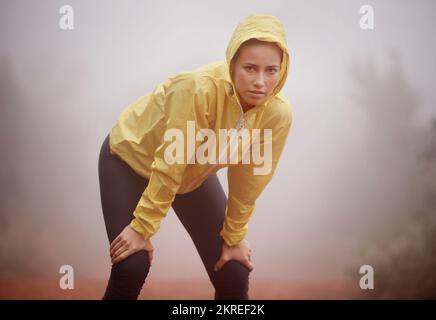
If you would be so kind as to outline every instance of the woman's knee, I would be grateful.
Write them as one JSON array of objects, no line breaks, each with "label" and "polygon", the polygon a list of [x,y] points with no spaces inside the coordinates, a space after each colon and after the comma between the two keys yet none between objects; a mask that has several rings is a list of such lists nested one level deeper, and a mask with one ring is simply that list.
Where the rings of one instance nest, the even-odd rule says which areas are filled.
[{"label": "woman's knee", "polygon": [[146,250],[141,250],[131,255],[125,259],[120,262],[113,265],[112,268],[118,275],[124,278],[145,278],[148,273],[150,268],[150,264],[148,254]]},{"label": "woman's knee", "polygon": [[226,299],[233,300],[248,300],[249,278],[249,270],[243,265],[236,261],[229,261],[218,271],[215,274],[214,282],[215,292],[215,299],[218,300]]},{"label": "woman's knee", "polygon": [[131,255],[122,261],[113,265],[112,266],[111,274],[104,298],[102,299],[137,299],[146,278],[149,272],[150,264],[148,254],[146,251],[142,250]]}]

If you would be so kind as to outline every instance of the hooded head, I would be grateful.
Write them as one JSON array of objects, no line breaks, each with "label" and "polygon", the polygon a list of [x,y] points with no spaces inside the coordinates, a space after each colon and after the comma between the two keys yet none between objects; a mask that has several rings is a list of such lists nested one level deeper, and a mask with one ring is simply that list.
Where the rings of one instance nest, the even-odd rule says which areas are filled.
[{"label": "hooded head", "polygon": [[[229,74],[233,87],[238,94],[237,97],[243,106],[255,106],[260,104],[264,104],[273,96],[279,93],[286,81],[289,68],[289,54],[286,41],[286,37],[283,25],[275,16],[269,15],[251,15],[240,22],[236,28],[228,45],[226,53],[226,60]],[[251,93],[254,91],[262,92],[258,95]]]}]

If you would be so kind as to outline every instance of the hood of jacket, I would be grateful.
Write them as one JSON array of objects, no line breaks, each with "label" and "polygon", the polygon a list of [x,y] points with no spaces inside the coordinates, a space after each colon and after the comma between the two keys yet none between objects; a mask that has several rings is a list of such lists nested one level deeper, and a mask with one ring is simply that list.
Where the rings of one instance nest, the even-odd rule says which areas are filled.
[{"label": "hood of jacket", "polygon": [[263,41],[276,43],[281,49],[283,53],[280,71],[280,79],[272,94],[264,103],[266,105],[271,98],[279,93],[285,84],[288,74],[290,66],[290,57],[286,39],[286,34],[283,25],[278,18],[272,15],[260,14],[254,14],[256,15],[251,15],[242,20],[235,29],[226,49],[226,60],[227,66],[224,77],[232,86],[232,90],[235,91],[235,86],[230,75],[230,63],[241,45],[246,41],[254,38]]}]

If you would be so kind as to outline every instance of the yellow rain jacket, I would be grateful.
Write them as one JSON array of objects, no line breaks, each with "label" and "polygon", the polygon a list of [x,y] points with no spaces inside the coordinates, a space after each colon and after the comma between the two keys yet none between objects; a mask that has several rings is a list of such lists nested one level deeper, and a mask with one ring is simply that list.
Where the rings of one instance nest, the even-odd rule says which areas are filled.
[{"label": "yellow rain jacket", "polygon": [[[133,214],[131,227],[147,239],[158,231],[161,221],[166,215],[176,195],[189,192],[200,186],[207,177],[222,168],[227,167],[228,185],[229,192],[224,224],[220,233],[224,241],[230,246],[238,244],[246,235],[250,218],[253,213],[257,199],[272,177],[286,141],[292,120],[289,102],[278,94],[286,81],[290,62],[284,27],[276,17],[269,15],[251,15],[243,20],[236,28],[226,50],[226,60],[208,64],[190,72],[183,72],[169,78],[150,92],[141,97],[124,109],[110,132],[110,150],[124,161],[138,174],[148,179],[149,183],[142,195]],[[166,130],[174,128],[181,130],[185,138],[185,152],[187,149],[187,121],[195,121],[195,132],[205,128],[213,130],[218,138],[218,130],[235,128],[238,133],[241,128],[251,129],[272,129],[272,170],[266,175],[253,175],[253,168],[259,165],[241,163],[241,155],[237,164],[228,163],[204,164],[188,162],[169,164],[164,159],[165,148],[174,142],[163,140]],[[276,42],[283,51],[279,82],[272,94],[263,104],[258,105],[244,113],[230,75],[230,62],[241,44],[252,37],[263,41]],[[201,143],[202,142],[195,142],[195,151]]]}]

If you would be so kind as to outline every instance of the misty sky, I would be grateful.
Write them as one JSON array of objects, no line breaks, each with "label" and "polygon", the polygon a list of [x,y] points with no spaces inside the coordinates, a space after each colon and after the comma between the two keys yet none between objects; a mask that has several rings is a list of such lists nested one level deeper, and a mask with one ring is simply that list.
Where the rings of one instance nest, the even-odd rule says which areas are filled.
[{"label": "misty sky", "polygon": [[[360,258],[375,231],[391,225],[396,213],[408,203],[410,173],[416,162],[416,154],[426,145],[429,122],[436,112],[436,43],[432,41],[436,27],[436,3],[432,1],[228,1],[68,1],[74,9],[75,29],[68,31],[59,29],[59,8],[65,1],[0,1],[1,145],[4,159],[1,174],[2,269],[0,275],[14,273],[56,275],[62,264],[71,264],[79,277],[108,277],[110,268],[107,239],[100,205],[97,164],[101,144],[123,108],[175,73],[191,70],[209,62],[224,59],[226,46],[236,25],[245,17],[254,13],[269,13],[277,16],[285,26],[291,58],[291,67],[287,83],[282,92],[292,103],[293,127],[275,176],[257,203],[257,207],[249,226],[248,239],[252,245],[255,268],[253,278],[291,280],[309,277],[341,277],[366,262]],[[155,259],[150,275],[154,278],[208,277],[190,239],[171,210],[153,239]],[[371,3],[375,12],[375,30],[362,30],[359,26],[359,7]],[[218,173],[226,191],[226,171]]]}]

